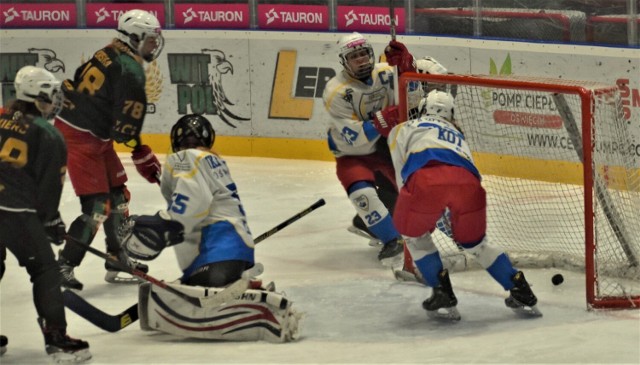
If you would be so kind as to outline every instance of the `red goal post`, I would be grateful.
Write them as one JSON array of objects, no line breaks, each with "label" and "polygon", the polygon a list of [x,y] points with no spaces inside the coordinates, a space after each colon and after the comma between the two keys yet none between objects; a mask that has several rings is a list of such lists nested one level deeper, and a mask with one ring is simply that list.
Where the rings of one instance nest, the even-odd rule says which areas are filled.
[{"label": "red goal post", "polygon": [[[432,75],[405,73],[399,79],[399,103],[402,120],[416,117],[418,101],[431,88],[449,89],[455,96],[455,118],[473,152],[475,162],[483,175],[483,185],[487,191],[487,233],[493,242],[502,246],[517,267],[556,267],[585,273],[587,308],[640,308],[640,160],[638,144],[623,113],[618,87],[594,82],[514,76],[454,75]],[[472,262],[445,236],[436,231],[433,236],[446,264],[453,270],[473,268]]]}]

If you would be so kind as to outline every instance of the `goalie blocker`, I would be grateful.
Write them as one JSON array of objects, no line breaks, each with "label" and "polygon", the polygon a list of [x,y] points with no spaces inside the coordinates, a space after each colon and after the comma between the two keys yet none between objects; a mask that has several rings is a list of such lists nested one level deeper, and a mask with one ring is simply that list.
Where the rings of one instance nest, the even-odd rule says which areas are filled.
[{"label": "goalie blocker", "polygon": [[[283,294],[272,291],[250,289],[234,300],[216,307],[206,308],[197,307],[166,291],[144,282],[139,288],[139,313],[141,330],[151,331],[155,330],[178,336],[216,340],[241,341],[265,341],[277,343],[288,342],[298,338],[301,314],[292,309],[292,303]],[[208,288],[197,286],[189,286],[175,283],[169,285],[185,294],[196,297],[204,297],[213,295],[224,288]]]}]

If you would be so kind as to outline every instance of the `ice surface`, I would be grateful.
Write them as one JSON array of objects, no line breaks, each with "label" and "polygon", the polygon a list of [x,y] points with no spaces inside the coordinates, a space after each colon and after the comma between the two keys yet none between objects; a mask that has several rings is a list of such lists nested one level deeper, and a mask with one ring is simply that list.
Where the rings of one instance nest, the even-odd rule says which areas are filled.
[{"label": "ice surface", "polygon": [[[137,322],[116,333],[104,332],[68,310],[69,334],[90,342],[94,364],[133,364],[290,363],[570,363],[640,363],[640,310],[590,312],[586,310],[584,274],[548,269],[525,270],[526,275],[539,299],[539,308],[545,316],[537,319],[520,319],[504,306],[505,293],[484,271],[453,273],[451,279],[458,298],[462,320],[456,324],[429,321],[420,304],[429,294],[429,289],[414,283],[396,283],[391,273],[377,262],[376,249],[368,246],[368,241],[346,231],[355,212],[335,176],[334,163],[328,162],[239,157],[226,157],[236,181],[254,237],[263,233],[323,197],[328,204],[256,246],[256,259],[265,265],[263,280],[272,281],[294,301],[294,307],[305,313],[301,338],[296,342],[284,344],[215,342],[180,338],[158,333],[140,331]],[[8,253],[7,270],[0,286],[0,332],[9,337],[8,351],[0,360],[2,364],[47,364],[42,337],[37,326],[29,279],[24,268],[20,268],[12,254]],[[104,283],[104,261],[88,253],[75,275],[86,285],[80,295],[108,313],[117,314],[136,302],[137,287]],[[128,156],[122,156],[128,171],[132,214],[151,214],[166,207],[157,186],[147,183],[135,171]],[[171,249],[150,263],[150,275],[171,281],[181,275]],[[79,204],[67,181],[60,209],[68,225],[79,213]],[[552,286],[550,277],[560,271],[566,279],[561,286]],[[101,231],[94,241],[94,247],[105,250]]]}]

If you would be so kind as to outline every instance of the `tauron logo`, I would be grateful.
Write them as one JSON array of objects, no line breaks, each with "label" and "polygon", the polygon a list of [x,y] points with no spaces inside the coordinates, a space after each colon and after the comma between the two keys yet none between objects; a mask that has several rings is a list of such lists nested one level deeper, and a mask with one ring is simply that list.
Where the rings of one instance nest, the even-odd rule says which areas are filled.
[{"label": "tauron logo", "polygon": [[104,7],[100,9],[94,14],[98,17],[97,18],[96,23],[100,23],[109,17],[110,17],[110,14]]},{"label": "tauron logo", "polygon": [[12,7],[8,9],[6,10],[8,11],[4,11],[3,14],[5,17],[5,24],[10,22],[17,18],[20,18],[20,16],[18,12]]},{"label": "tauron logo", "polygon": [[272,8],[265,14],[267,18],[267,20],[266,24],[270,24],[271,23],[277,19],[279,19],[279,17],[277,13],[274,8]]},{"label": "tauron logo", "polygon": [[183,11],[184,20],[184,24],[186,24],[190,22],[194,19],[199,18],[193,9],[194,8],[188,8],[184,13]]},{"label": "tauron logo", "polygon": [[348,27],[354,23],[358,18],[357,14],[352,10],[345,15],[346,21],[346,27]]}]

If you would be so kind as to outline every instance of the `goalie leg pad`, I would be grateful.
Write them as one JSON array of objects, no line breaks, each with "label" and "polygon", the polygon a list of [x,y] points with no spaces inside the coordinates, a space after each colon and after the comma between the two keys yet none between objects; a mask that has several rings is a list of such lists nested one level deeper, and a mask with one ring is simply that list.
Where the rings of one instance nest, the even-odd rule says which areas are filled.
[{"label": "goalie leg pad", "polygon": [[[299,325],[302,315],[292,308],[292,303],[283,294],[264,290],[257,290],[249,289],[235,300],[214,308],[203,308],[197,307],[162,289],[151,285],[150,290],[143,292],[141,285],[140,293],[140,321],[142,329],[151,329],[179,336],[186,337],[216,340],[241,341],[265,341],[278,343],[287,342],[297,339],[299,335]],[[171,286],[191,296],[201,297],[213,295],[224,288],[210,288],[183,285],[174,282]]]}]

